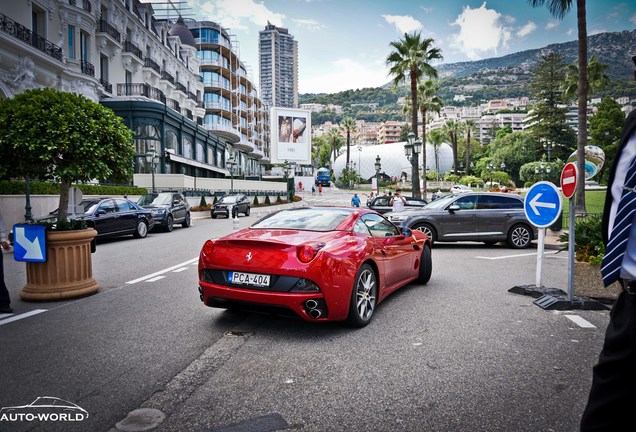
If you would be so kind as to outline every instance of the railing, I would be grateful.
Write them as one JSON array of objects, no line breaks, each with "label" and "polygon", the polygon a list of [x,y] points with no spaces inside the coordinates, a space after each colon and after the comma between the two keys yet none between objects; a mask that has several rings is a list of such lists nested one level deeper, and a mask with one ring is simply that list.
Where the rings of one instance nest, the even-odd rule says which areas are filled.
[{"label": "railing", "polygon": [[185,116],[191,120],[193,120],[193,114],[191,110],[187,109],[183,109],[181,113],[181,114]]},{"label": "railing", "polygon": [[195,94],[191,92],[188,92],[188,97],[193,100],[196,101],[197,101],[197,98]]},{"label": "railing", "polygon": [[167,102],[164,93],[157,89],[146,84],[142,83],[121,83],[117,84],[117,88],[118,96],[142,96],[162,102],[164,105]]},{"label": "railing", "polygon": [[124,52],[129,52],[133,54],[141,60],[143,60],[143,54],[141,50],[133,43],[127,40],[124,44]]},{"label": "railing", "polygon": [[170,108],[178,112],[182,111],[181,110],[180,105],[177,100],[169,98],[167,98],[166,101],[166,105]]},{"label": "railing", "polygon": [[63,57],[62,49],[56,45],[34,33],[30,30],[22,25],[14,21],[2,14],[0,14],[0,31],[8,34],[26,43],[27,43],[55,59],[62,61]]},{"label": "railing", "polygon": [[[90,1],[88,0],[82,0],[82,8],[86,11],[90,13],[92,11],[92,7]],[[73,6],[77,6],[77,0],[69,0],[69,5]]]},{"label": "railing", "polygon": [[182,84],[181,83],[177,83],[176,86],[177,90],[178,90],[184,93],[185,94],[187,94],[187,88]]},{"label": "railing", "polygon": [[161,67],[154,61],[148,57],[146,56],[145,60],[144,61],[144,67],[146,67],[150,68],[154,70],[158,73],[161,74]]},{"label": "railing", "polygon": [[112,84],[108,82],[101,78],[100,77],[99,83],[104,87],[105,91],[112,94]]},{"label": "railing", "polygon": [[81,72],[87,75],[94,76],[95,74],[95,68],[93,64],[85,60],[81,60],[80,62]]},{"label": "railing", "polygon": [[161,72],[161,78],[162,80],[166,80],[173,84],[175,83],[174,78],[173,76],[164,70],[164,71]]},{"label": "railing", "polygon": [[117,43],[121,43],[121,35],[116,29],[116,28],[109,23],[103,19],[100,19],[99,24],[99,32],[107,33],[109,35],[114,39],[115,39]]}]

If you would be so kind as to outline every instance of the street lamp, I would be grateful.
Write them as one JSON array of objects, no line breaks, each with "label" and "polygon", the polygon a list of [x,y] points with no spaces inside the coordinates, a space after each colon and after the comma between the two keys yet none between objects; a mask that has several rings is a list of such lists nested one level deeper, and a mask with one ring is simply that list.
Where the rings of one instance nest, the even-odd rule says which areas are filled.
[{"label": "street lamp", "polygon": [[490,188],[492,191],[493,185],[493,173],[495,166],[493,162],[489,162],[488,164],[488,168],[490,172],[491,183]]},{"label": "street lamp", "polygon": [[550,157],[552,149],[554,145],[554,143],[553,143],[547,139],[543,139],[542,141],[543,143],[542,144],[545,151],[546,149],[548,160],[547,158],[548,164],[550,161]]},{"label": "street lamp", "polygon": [[360,145],[358,145],[359,156],[358,165],[358,172],[360,179],[361,177],[361,158],[362,146]]},{"label": "street lamp", "polygon": [[413,196],[418,198],[421,197],[420,190],[419,173],[418,162],[419,164],[418,155],[421,151],[422,147],[422,141],[416,140],[416,136],[414,132],[410,132],[407,136],[407,144],[404,145],[404,149],[406,157],[411,161],[411,167]]},{"label": "street lamp", "polygon": [[227,159],[226,164],[227,165],[231,175],[231,183],[230,194],[233,194],[233,174],[235,169],[237,165],[237,163],[234,156],[232,155]]},{"label": "street lamp", "polygon": [[289,183],[290,177],[292,171],[292,167],[291,163],[287,160],[284,161],[284,166],[283,166],[286,183],[287,195],[288,201],[290,202],[292,201],[290,185]]},{"label": "street lamp", "polygon": [[157,153],[154,147],[150,146],[147,151],[145,155],[146,160],[149,165],[151,169],[152,189],[152,193],[155,193],[155,172],[158,161]]},{"label": "street lamp", "polygon": [[549,165],[547,166],[543,163],[542,162],[539,166],[535,166],[535,174],[541,174],[541,181],[545,180],[544,179],[544,173],[545,173],[549,175],[551,169]]}]

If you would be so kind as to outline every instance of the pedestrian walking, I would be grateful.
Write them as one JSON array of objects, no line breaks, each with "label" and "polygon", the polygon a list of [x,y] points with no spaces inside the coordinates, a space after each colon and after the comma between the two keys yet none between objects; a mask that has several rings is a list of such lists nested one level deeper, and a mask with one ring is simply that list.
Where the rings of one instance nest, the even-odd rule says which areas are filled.
[{"label": "pedestrian walking", "polygon": [[404,211],[404,207],[406,203],[406,199],[401,195],[401,189],[396,189],[396,191],[392,198],[391,198],[389,203],[392,207],[392,211],[395,212],[400,212]]},{"label": "pedestrian walking", "polygon": [[322,193],[322,185],[319,185],[318,190],[320,197]]},{"label": "pedestrian walking", "polygon": [[[11,302],[9,293],[4,280],[3,256],[0,256],[0,313],[12,313],[13,311],[10,305]],[[4,224],[1,212],[0,214],[0,247],[5,250],[9,250],[11,246],[8,240],[7,235],[4,228]]]},{"label": "pedestrian walking", "polygon": [[312,185],[311,192],[313,197],[314,194],[315,196],[315,192],[316,190],[315,185]]},{"label": "pedestrian walking", "polygon": [[354,193],[354,195],[351,200],[351,205],[354,207],[360,207],[360,199],[357,194],[358,193]]},{"label": "pedestrian walking", "polygon": [[592,383],[587,404],[581,420],[581,431],[614,431],[629,430],[633,427],[625,424],[632,409],[636,403],[636,226],[633,222],[636,215],[636,110],[633,110],[627,118],[624,126],[618,151],[610,173],[604,210],[602,232],[606,248],[601,267],[601,273],[605,287],[618,280],[623,289],[613,306],[605,336],[604,344],[592,374]]}]

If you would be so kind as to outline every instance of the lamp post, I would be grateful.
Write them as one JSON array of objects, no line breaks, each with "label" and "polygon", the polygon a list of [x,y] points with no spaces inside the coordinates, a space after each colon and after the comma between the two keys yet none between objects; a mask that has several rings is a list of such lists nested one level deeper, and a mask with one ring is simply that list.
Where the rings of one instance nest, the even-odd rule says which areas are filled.
[{"label": "lamp post", "polygon": [[379,187],[379,176],[381,169],[381,159],[379,155],[377,155],[375,161],[376,180],[376,183],[378,195],[380,190]]},{"label": "lamp post", "polygon": [[418,155],[421,151],[422,147],[422,141],[416,140],[416,136],[414,132],[410,132],[407,137],[407,144],[404,145],[405,153],[408,159],[411,155],[412,156],[410,159],[412,171],[412,182],[413,196],[419,198],[421,197],[420,189],[419,174],[419,168],[418,166],[419,162]]},{"label": "lamp post", "polygon": [[488,168],[490,172],[490,180],[491,180],[490,188],[492,191],[493,185],[493,174],[495,166],[493,162],[489,162],[488,164]]},{"label": "lamp post", "polygon": [[542,139],[543,143],[542,144],[544,149],[547,153],[547,158],[548,163],[550,162],[550,158],[551,152],[554,146],[554,143],[553,143],[547,139]]},{"label": "lamp post", "polygon": [[150,165],[151,173],[152,189],[152,193],[155,193],[155,172],[158,160],[157,153],[154,147],[150,146],[148,150],[145,155],[147,163]]},{"label": "lamp post", "polygon": [[284,168],[284,172],[286,184],[287,196],[288,201],[291,202],[292,200],[290,187],[289,183],[292,166],[288,160],[285,160],[283,170]]},{"label": "lamp post", "polygon": [[360,145],[358,145],[359,156],[358,165],[358,174],[361,179],[361,158],[362,146]]},{"label": "lamp post", "polygon": [[230,194],[234,193],[233,192],[233,174],[237,163],[233,155],[228,158],[228,159],[226,163],[230,172],[231,176],[231,183]]},{"label": "lamp post", "polygon": [[544,179],[544,173],[549,175],[551,169],[549,165],[547,166],[543,163],[542,162],[539,166],[535,166],[535,174],[541,174],[541,181],[545,180]]}]

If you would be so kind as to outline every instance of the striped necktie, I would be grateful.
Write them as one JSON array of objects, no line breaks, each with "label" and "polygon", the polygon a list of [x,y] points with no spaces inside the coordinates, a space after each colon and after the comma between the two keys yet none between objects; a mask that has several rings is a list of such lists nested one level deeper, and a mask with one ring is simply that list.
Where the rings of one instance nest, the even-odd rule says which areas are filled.
[{"label": "striped necktie", "polygon": [[628,241],[636,208],[636,190],[633,189],[636,185],[636,158],[634,158],[626,174],[622,195],[618,205],[616,215],[609,240],[606,246],[605,254],[602,260],[601,274],[605,287],[619,279],[622,262]]}]

